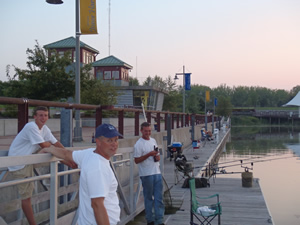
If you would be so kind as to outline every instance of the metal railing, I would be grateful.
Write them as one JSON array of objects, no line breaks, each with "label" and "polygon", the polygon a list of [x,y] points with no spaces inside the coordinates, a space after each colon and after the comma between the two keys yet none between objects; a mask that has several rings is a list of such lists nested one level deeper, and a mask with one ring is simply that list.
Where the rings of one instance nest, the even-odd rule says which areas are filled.
[{"label": "metal railing", "polygon": [[[50,201],[50,208],[48,213],[41,212],[41,216],[44,217],[50,213],[50,224],[59,224],[60,219],[58,219],[64,208],[72,210],[77,203],[77,198],[78,184],[75,182],[62,187],[57,188],[59,182],[58,177],[78,173],[78,170],[74,170],[59,172],[57,171],[58,163],[58,159],[52,157],[48,154],[38,154],[36,155],[7,157],[9,156],[0,157],[0,167],[5,169],[0,170],[0,180],[4,180],[8,174],[5,168],[9,166],[29,164],[50,163],[50,173],[41,175],[36,177],[19,181],[6,181],[0,183],[1,190],[7,186],[11,187],[20,182],[27,182],[34,179],[36,183],[40,180],[50,179],[50,190],[45,193],[40,193],[32,200],[36,203],[42,201]],[[133,148],[122,148],[118,150],[119,154],[112,158],[112,167],[115,172],[119,185],[118,191],[122,205],[122,215],[120,225],[126,224],[145,208],[141,200],[142,196],[141,191],[141,186],[138,177],[138,171],[133,159]],[[112,106],[106,106],[79,104],[45,101],[20,98],[16,98],[0,97],[0,104],[13,104],[18,106],[18,131],[20,131],[28,121],[29,117],[29,106],[35,106],[58,107],[65,109],[91,110],[95,111],[95,128],[103,122],[105,112],[114,112],[117,116],[119,132],[124,135],[124,120],[127,112],[133,114],[134,124],[134,135],[139,136],[140,115],[144,112],[142,110],[129,108],[115,108]],[[151,123],[152,119],[156,121],[156,132],[162,131],[161,126],[161,121],[170,121],[167,128],[167,122],[164,122],[164,130],[177,128],[190,126],[193,124],[203,124],[205,120],[205,115],[183,113],[177,112],[167,112],[146,110],[146,120]],[[8,207],[7,203],[0,201],[0,216],[10,213],[12,209],[20,209],[20,200],[15,199],[12,204],[12,208]],[[56,199],[60,196],[65,196],[73,192],[72,198],[60,205]],[[207,116],[208,122],[212,121],[212,116]],[[162,161],[165,158],[161,157]]]},{"label": "metal railing", "polygon": [[[76,224],[77,220],[77,214],[75,213],[78,202],[78,175],[74,182],[63,187],[59,187],[59,176],[66,176],[72,174],[78,174],[79,169],[73,169],[61,172],[58,172],[58,159],[48,154],[37,154],[26,156],[4,156],[0,157],[0,173],[8,173],[6,167],[20,165],[41,164],[50,163],[50,173],[39,175],[34,177],[17,180],[4,181],[6,176],[1,176],[0,185],[0,193],[4,193],[2,189],[7,188],[13,191],[13,186],[21,183],[42,181],[46,179],[50,179],[50,190],[40,192],[32,198],[34,204],[40,204],[49,200],[50,200],[50,208],[35,213],[36,217],[40,220],[39,223],[48,221],[52,225],[58,225],[67,216],[70,218],[69,212],[72,214],[72,224]],[[120,225],[125,224],[131,220],[144,209],[143,198],[141,190],[141,185],[139,179],[137,166],[134,162],[133,153],[133,148],[121,148],[117,151],[120,152],[111,159],[111,165],[118,182],[118,195],[120,199],[121,217]],[[20,203],[20,199],[12,199],[9,201],[0,201],[0,217],[4,217],[8,214],[21,209]],[[73,193],[73,197],[66,202],[59,204],[59,196],[71,194],[69,193]],[[22,217],[18,220],[12,222],[15,224],[21,223]],[[162,149],[161,152],[162,155],[161,160],[165,159],[164,158]],[[58,215],[64,215],[60,217],[60,219]],[[0,199],[3,198],[0,194]]]},{"label": "metal railing", "polygon": [[[110,112],[114,112],[117,114],[118,122],[118,131],[124,136],[124,123],[125,113],[134,113],[134,135],[137,136],[139,135],[139,124],[140,116],[144,111],[140,109],[128,108],[116,108],[112,106],[104,105],[73,104],[72,103],[60,102],[37,100],[22,98],[0,97],[0,104],[12,104],[18,106],[17,119],[18,117],[18,132],[22,130],[22,129],[28,121],[29,115],[29,106],[35,106],[58,107],[66,109],[91,110],[95,110],[95,127],[101,125],[104,117],[104,112],[108,111]],[[204,123],[205,119],[205,115],[176,112],[162,111],[146,110],[146,116],[147,122],[151,123],[151,120],[154,119],[156,124],[156,128],[157,132],[161,132],[161,120],[167,121],[168,116],[172,117],[171,118],[171,129],[183,127],[191,126],[191,117],[194,116],[195,118],[195,124]],[[208,122],[212,122],[212,115],[207,116]],[[164,123],[164,130],[167,130],[167,123]],[[216,116],[214,121],[218,121]]]},{"label": "metal railing", "polygon": [[252,115],[258,117],[264,117],[281,118],[298,119],[299,119],[299,112],[296,110],[291,111],[287,110],[259,110],[255,112],[254,111]]}]

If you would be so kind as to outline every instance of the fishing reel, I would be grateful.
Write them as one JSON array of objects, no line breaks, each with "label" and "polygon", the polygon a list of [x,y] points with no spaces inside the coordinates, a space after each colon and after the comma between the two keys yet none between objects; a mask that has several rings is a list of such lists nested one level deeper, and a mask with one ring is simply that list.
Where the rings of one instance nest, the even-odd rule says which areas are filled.
[{"label": "fishing reel", "polygon": [[249,172],[249,170],[253,170],[253,165],[254,165],[252,161],[251,164],[251,168],[246,166],[243,166],[243,160],[240,160],[241,164],[241,167],[245,169],[245,172]]},{"label": "fishing reel", "polygon": [[184,176],[190,177],[193,175],[191,174],[193,171],[193,165],[189,162],[188,162],[186,158],[183,154],[178,154],[180,155],[177,155],[174,161],[175,165],[175,166],[177,170],[178,171],[184,174]]}]

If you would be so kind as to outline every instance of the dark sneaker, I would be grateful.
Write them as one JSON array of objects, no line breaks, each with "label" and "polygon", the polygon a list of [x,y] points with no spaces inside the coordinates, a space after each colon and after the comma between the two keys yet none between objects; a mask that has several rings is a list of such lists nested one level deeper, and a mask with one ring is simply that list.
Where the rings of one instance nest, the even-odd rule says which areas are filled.
[{"label": "dark sneaker", "polygon": [[149,225],[154,225],[154,221],[153,221],[149,223],[146,224]]}]

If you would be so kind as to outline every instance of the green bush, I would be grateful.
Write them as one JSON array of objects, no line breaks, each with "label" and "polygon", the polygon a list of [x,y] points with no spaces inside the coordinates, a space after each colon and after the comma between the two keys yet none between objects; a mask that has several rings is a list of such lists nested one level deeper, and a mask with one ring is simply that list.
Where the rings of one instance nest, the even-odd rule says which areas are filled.
[{"label": "green bush", "polygon": [[258,118],[249,116],[232,116],[231,121],[232,126],[243,125],[261,125],[261,121]]},{"label": "green bush", "polygon": [[2,108],[4,108],[4,110],[0,112],[0,113],[2,117],[11,118],[17,118],[18,112],[18,110],[17,105],[6,105]]}]

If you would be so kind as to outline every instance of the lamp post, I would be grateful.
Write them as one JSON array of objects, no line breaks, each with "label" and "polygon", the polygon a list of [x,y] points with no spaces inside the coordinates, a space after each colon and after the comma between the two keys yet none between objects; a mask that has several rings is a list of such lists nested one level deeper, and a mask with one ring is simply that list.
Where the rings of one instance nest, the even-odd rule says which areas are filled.
[{"label": "lamp post", "polygon": [[[76,104],[80,104],[80,34],[81,36],[80,29],[80,10],[79,6],[80,4],[80,0],[75,0],[76,6],[75,5],[76,24],[76,28],[75,32],[76,40],[75,50],[76,56],[75,61],[76,59],[75,66],[75,102]],[[73,141],[82,141],[82,129],[80,125],[80,110],[75,109],[75,120],[74,137]],[[61,4],[64,2],[61,0],[46,0],[47,3],[52,4]]]},{"label": "lamp post", "polygon": [[[207,120],[206,105],[206,91],[204,91],[204,102],[205,106],[204,104],[204,110],[205,124],[205,129],[207,132]],[[203,93],[202,92],[199,93],[200,98],[201,100]]]},{"label": "lamp post", "polygon": [[214,103],[213,111],[212,120],[212,132],[214,132],[214,122],[215,108],[215,101]]},{"label": "lamp post", "polygon": [[205,131],[207,131],[207,118],[206,105],[206,91],[204,96],[205,100]]},{"label": "lamp post", "polygon": [[[174,79],[174,80],[178,80],[180,78],[176,77],[179,75],[183,75],[183,108],[182,106],[184,115],[185,113],[185,67],[183,64],[183,73],[176,73]],[[185,114],[183,117],[183,122],[184,126],[186,126],[185,121]]]}]

